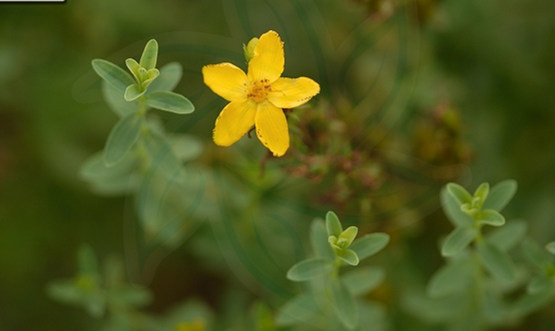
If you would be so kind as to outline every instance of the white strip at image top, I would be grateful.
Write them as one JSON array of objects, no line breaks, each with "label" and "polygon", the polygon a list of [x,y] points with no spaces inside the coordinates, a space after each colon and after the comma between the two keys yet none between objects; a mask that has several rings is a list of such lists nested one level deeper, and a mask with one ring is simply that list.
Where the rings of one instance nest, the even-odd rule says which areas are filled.
[{"label": "white strip at image top", "polygon": [[26,2],[37,3],[41,2],[48,3],[62,3],[67,1],[65,0],[0,0],[0,3],[22,3]]}]

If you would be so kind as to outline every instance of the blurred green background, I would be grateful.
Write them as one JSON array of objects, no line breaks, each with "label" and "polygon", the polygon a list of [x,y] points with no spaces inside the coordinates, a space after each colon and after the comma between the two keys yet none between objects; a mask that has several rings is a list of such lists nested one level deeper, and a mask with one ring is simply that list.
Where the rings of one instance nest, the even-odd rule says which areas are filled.
[{"label": "blurred green background", "polygon": [[[87,241],[101,257],[114,253],[123,256],[126,222],[134,217],[130,197],[104,197],[94,194],[79,176],[79,168],[86,158],[100,149],[117,118],[103,102],[99,81],[89,65],[93,58],[105,58],[121,66],[126,57],[138,57],[147,39],[156,38],[160,45],[160,64],[178,60],[184,67],[184,78],[176,90],[191,99],[198,109],[188,118],[165,117],[169,131],[189,132],[205,143],[208,155],[221,152],[210,143],[213,122],[224,103],[202,84],[201,65],[226,61],[243,65],[241,44],[271,28],[279,31],[286,44],[286,77],[305,75],[316,79],[323,88],[315,109],[340,108],[352,109],[373,120],[364,137],[384,129],[393,140],[386,148],[418,141],[411,133],[420,121],[442,105],[455,109],[461,121],[460,139],[468,149],[468,155],[456,160],[464,169],[448,179],[457,179],[472,188],[482,181],[496,182],[511,177],[519,182],[519,192],[506,214],[528,220],[530,235],[542,244],[555,238],[555,19],[555,2],[541,0],[515,1],[444,0],[382,1],[341,0],[274,2],[270,1],[70,0],[65,5],[22,4],[0,4],[0,330],[73,330],[96,326],[84,311],[56,303],[46,296],[45,287],[50,280],[72,276],[75,270],[75,253],[80,244]],[[227,311],[224,292],[258,292],[252,289],[245,290],[240,274],[227,273],[225,264],[215,269],[207,256],[196,252],[207,243],[185,244],[181,249],[167,252],[149,282],[129,271],[129,279],[149,285],[156,300],[146,309],[158,313],[189,297],[201,298],[222,315]],[[370,227],[402,232],[410,228],[417,249],[422,247],[421,260],[426,261],[426,254],[434,254],[433,260],[422,265],[419,276],[428,276],[439,261],[435,243],[438,234],[450,231],[439,211],[438,188],[447,178],[434,179],[417,217],[417,230],[397,219],[394,227],[385,222],[393,215]],[[306,206],[299,202],[297,217],[307,225],[311,218],[337,206],[326,204],[323,199]],[[263,147],[253,146],[256,161],[239,163],[256,178]],[[543,327],[555,322],[553,308],[531,325]],[[307,181],[291,194],[297,196],[311,192]],[[280,208],[264,209],[266,215],[280,214]],[[440,229],[427,227],[436,224],[431,218],[444,222]],[[220,165],[226,162],[205,161],[205,165]],[[407,153],[407,146],[401,146],[398,153]],[[211,229],[201,228],[199,237]],[[298,166],[290,159],[283,164]],[[414,174],[420,170],[408,164]],[[242,144],[258,145],[254,140]]]}]

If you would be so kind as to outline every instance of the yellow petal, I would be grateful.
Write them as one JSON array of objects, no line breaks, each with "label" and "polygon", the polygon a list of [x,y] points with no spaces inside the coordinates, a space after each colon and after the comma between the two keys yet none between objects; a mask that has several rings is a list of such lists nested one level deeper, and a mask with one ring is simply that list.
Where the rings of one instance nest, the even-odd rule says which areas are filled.
[{"label": "yellow petal", "polygon": [[320,89],[319,84],[309,78],[304,77],[300,77],[295,79],[291,78],[280,78],[271,85],[271,91],[268,95],[268,100],[278,107],[283,108],[292,108],[297,107],[307,102],[315,95],[319,93]]},{"label": "yellow petal", "polygon": [[245,73],[238,67],[230,63],[220,63],[222,64],[207,65],[202,68],[203,78],[204,76],[204,82],[212,91],[229,101],[240,100],[246,99],[248,81]]},{"label": "yellow petal", "polygon": [[237,141],[246,133],[251,129],[254,124],[256,109],[256,104],[252,101],[233,101],[228,104],[221,112],[216,120],[213,135],[213,139],[216,144],[222,146],[229,146]]},{"label": "yellow petal", "polygon": [[282,109],[278,108],[269,102],[258,103],[255,119],[256,132],[259,139],[273,154],[275,156],[283,156],[289,147],[289,135],[287,121]]},{"label": "yellow petal", "polygon": [[268,83],[272,83],[280,77],[284,69],[284,58],[283,43],[278,34],[274,31],[270,30],[262,35],[259,39],[254,49],[254,57],[249,61],[248,70],[248,76],[251,81],[262,80],[268,80]]}]

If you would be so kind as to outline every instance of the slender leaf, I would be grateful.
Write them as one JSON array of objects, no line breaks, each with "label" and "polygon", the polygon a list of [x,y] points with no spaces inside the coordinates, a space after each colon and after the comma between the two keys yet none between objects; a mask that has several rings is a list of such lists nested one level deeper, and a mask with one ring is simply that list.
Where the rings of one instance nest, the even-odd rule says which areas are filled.
[{"label": "slender leaf", "polygon": [[342,276],[341,279],[344,284],[352,295],[355,296],[363,295],[373,289],[382,282],[385,277],[385,273],[383,269],[379,268],[366,267],[364,268],[358,268],[347,273]]},{"label": "slender leaf", "polygon": [[326,227],[328,235],[328,236],[332,236],[339,237],[343,231],[343,229],[338,217],[337,216],[333,211],[328,211],[326,215]]},{"label": "slender leaf", "polygon": [[489,184],[487,183],[482,183],[476,190],[474,194],[474,197],[478,197],[483,203],[485,201],[488,195],[489,191]]},{"label": "slender leaf", "polygon": [[326,229],[324,223],[321,219],[316,219],[311,223],[310,237],[311,245],[314,252],[317,257],[325,258],[330,260],[334,258],[334,254],[331,247],[328,242]]},{"label": "slender leaf", "polygon": [[150,107],[162,110],[179,114],[188,114],[194,111],[194,106],[188,99],[183,96],[179,94],[167,91],[157,91],[146,94],[146,104]]},{"label": "slender leaf", "polygon": [[450,183],[446,185],[446,187],[447,191],[451,196],[455,198],[455,199],[459,205],[459,206],[466,203],[471,203],[472,199],[472,197],[465,188],[455,183]]},{"label": "slender leaf", "polygon": [[346,263],[352,266],[355,266],[359,264],[359,259],[357,255],[353,250],[349,249],[344,249],[346,250],[342,250],[340,255],[338,255],[339,258]]},{"label": "slender leaf", "polygon": [[315,300],[313,295],[304,294],[299,296],[298,296],[289,301],[282,307],[279,310],[276,317],[276,323],[280,325],[285,326],[292,325],[301,322],[305,322],[309,320],[317,315],[321,313]]},{"label": "slender leaf", "polygon": [[93,181],[104,180],[111,180],[122,177],[127,177],[134,170],[137,160],[134,155],[128,154],[117,164],[111,167],[107,167],[104,162],[103,152],[99,152],[91,156],[85,161],[80,170],[80,174],[82,178]]},{"label": "slender leaf", "polygon": [[315,258],[304,260],[298,263],[291,267],[287,273],[287,278],[293,281],[306,281],[321,275],[328,273],[332,270],[333,264],[332,266],[333,261],[327,259],[319,258]]},{"label": "slender leaf", "polygon": [[332,290],[333,306],[336,314],[344,326],[349,329],[353,329],[356,327],[358,320],[358,307],[352,295],[348,290],[346,286],[341,282],[336,281],[332,283]]},{"label": "slender leaf", "polygon": [[514,220],[499,228],[489,234],[486,238],[487,241],[495,245],[503,251],[508,251],[521,241],[527,230],[527,226],[524,221]]},{"label": "slender leaf", "polygon": [[545,247],[548,252],[554,255],[555,255],[555,241],[548,243]]},{"label": "slender leaf", "polygon": [[109,107],[121,118],[122,118],[132,113],[136,113],[139,109],[138,99],[134,101],[128,102],[124,98],[125,89],[121,91],[117,89],[112,87],[107,83],[103,81],[102,84],[102,90],[104,98]]},{"label": "slender leaf", "polygon": [[544,276],[540,276],[540,277],[533,278],[527,287],[527,293],[532,294],[544,291],[551,289],[550,288],[555,286],[555,282],[549,278]]},{"label": "slender leaf", "polygon": [[152,39],[146,44],[146,45],[143,51],[140,61],[140,65],[144,68],[148,70],[156,67],[157,60],[158,54],[158,44],[156,40]]},{"label": "slender leaf", "polygon": [[384,248],[388,243],[390,239],[389,235],[384,233],[374,233],[362,237],[353,242],[353,243],[350,247],[358,256],[360,260],[362,260],[378,252]]},{"label": "slender leaf", "polygon": [[139,70],[141,67],[139,63],[135,60],[131,58],[127,58],[125,62],[127,67],[134,77],[137,82],[141,81],[140,80],[139,75]]},{"label": "slender leaf", "polygon": [[547,265],[551,265],[552,261],[552,258],[550,254],[544,250],[537,244],[533,240],[528,239],[523,242],[522,249],[524,256],[529,262],[533,264],[539,269],[543,270]]},{"label": "slender leaf", "polygon": [[129,102],[129,101],[133,101],[137,99],[145,93],[145,90],[141,90],[141,88],[136,84],[132,84],[127,87],[124,93],[124,99]]},{"label": "slender leaf", "polygon": [[497,211],[501,211],[505,207],[515,194],[517,190],[517,182],[513,180],[506,180],[499,183],[492,188],[486,200],[483,205],[483,209],[492,209]]},{"label": "slender leaf", "polygon": [[506,253],[502,251],[496,246],[491,244],[486,241],[478,246],[478,251],[480,255],[482,262],[484,266],[492,275],[500,280],[510,282],[514,281],[516,276],[515,268],[510,258]]},{"label": "slender leaf", "polygon": [[442,267],[433,275],[427,287],[427,292],[430,297],[438,297],[463,292],[471,281],[474,270],[472,263],[468,258],[464,258],[454,261],[453,261]]},{"label": "slender leaf", "polygon": [[95,59],[92,61],[92,65],[95,72],[109,84],[114,88],[122,92],[131,84],[135,83],[134,79],[126,72],[123,69],[108,61],[100,59]]},{"label": "slender leaf", "polygon": [[468,227],[458,227],[453,231],[449,234],[444,243],[441,250],[441,254],[446,257],[453,256],[457,254],[468,246],[474,239],[479,232],[474,228]]},{"label": "slender leaf", "polygon": [[501,226],[505,224],[505,218],[498,212],[492,209],[488,209],[483,211],[478,214],[478,221],[483,224],[486,224],[494,226]]},{"label": "slender leaf", "polygon": [[160,69],[160,74],[148,87],[148,92],[159,91],[171,91],[177,86],[181,79],[182,75],[182,68],[180,64],[176,62],[171,63],[167,64]]},{"label": "slender leaf", "polygon": [[473,219],[467,214],[462,211],[460,206],[457,201],[452,195],[448,193],[446,189],[443,189],[440,194],[440,198],[443,209],[448,218],[454,226],[469,226],[473,224]]},{"label": "slender leaf", "polygon": [[121,160],[129,151],[133,146],[139,137],[143,121],[143,117],[135,114],[130,114],[119,121],[110,133],[104,151],[104,160],[107,166],[112,166]]}]

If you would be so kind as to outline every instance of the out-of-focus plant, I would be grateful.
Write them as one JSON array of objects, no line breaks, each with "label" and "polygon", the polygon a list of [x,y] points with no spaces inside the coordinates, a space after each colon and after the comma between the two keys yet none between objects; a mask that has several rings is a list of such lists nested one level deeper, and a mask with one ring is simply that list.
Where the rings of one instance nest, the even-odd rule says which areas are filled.
[{"label": "out-of-focus plant", "polygon": [[376,330],[380,330],[379,323],[383,311],[379,305],[360,298],[378,285],[384,277],[384,271],[377,267],[363,267],[344,273],[339,273],[342,266],[358,266],[360,261],[378,252],[386,246],[389,241],[389,236],[384,233],[375,233],[367,235],[355,240],[359,229],[355,225],[344,229],[335,213],[329,211],[326,216],[326,223],[318,219],[314,220],[311,226],[310,240],[315,256],[299,262],[290,268],[286,275],[289,280],[300,282],[308,282],[307,290],[286,303],[281,309],[277,317],[277,323],[281,325],[300,325],[317,327],[328,330],[354,329],[363,330],[368,323],[372,323]]},{"label": "out-of-focus plant", "polygon": [[[441,202],[445,212],[455,228],[445,239],[441,246],[441,253],[447,260],[447,264],[435,272],[427,285],[427,297],[408,296],[407,303],[409,309],[428,320],[446,324],[449,330],[480,330],[498,326],[515,324],[519,319],[546,304],[553,295],[553,279],[549,277],[553,262],[547,262],[544,257],[533,248],[533,244],[525,245],[535,263],[542,266],[544,274],[532,280],[528,287],[528,292],[515,300],[510,297],[526,283],[525,267],[517,266],[509,252],[522,241],[526,231],[526,223],[516,220],[506,223],[505,218],[500,212],[516,193],[517,183],[511,179],[498,184],[491,189],[487,183],[481,184],[472,195],[460,185],[450,182],[441,193]],[[482,228],[486,225],[498,227],[495,231],[490,231],[484,234]],[[533,293],[536,286],[546,291],[541,296]]]},{"label": "out-of-focus plant", "polygon": [[[170,91],[176,87],[182,77],[182,69],[179,63],[168,63],[159,70],[156,67],[158,55],[158,43],[151,39],[146,45],[139,62],[129,57],[125,62],[131,74],[107,60],[96,59],[92,61],[93,68],[99,76],[103,78],[102,86],[105,99],[120,119],[110,133],[103,151],[90,157],[82,167],[81,174],[97,192],[108,194],[134,194],[136,198],[136,207],[145,237],[149,242],[171,246],[179,244],[188,230],[193,226],[192,222],[186,222],[203,186],[198,183],[203,180],[198,169],[183,166],[184,163],[197,157],[202,149],[201,143],[189,135],[166,133],[161,120],[148,109],[156,109],[175,114],[188,114],[194,111],[194,105],[182,95]],[[189,201],[182,201],[184,196],[188,197]]]},{"label": "out-of-focus plant", "polygon": [[102,269],[94,252],[90,246],[84,244],[78,252],[78,272],[72,279],[55,281],[49,284],[47,291],[52,298],[60,302],[84,308],[91,316],[102,320],[100,329],[117,331],[128,330],[146,330],[150,331],[177,330],[202,331],[210,323],[211,313],[204,305],[194,302],[190,302],[176,308],[164,315],[156,316],[140,311],[152,302],[152,296],[149,290],[142,286],[128,283],[125,278],[123,265],[119,259],[112,257],[106,258]]}]

